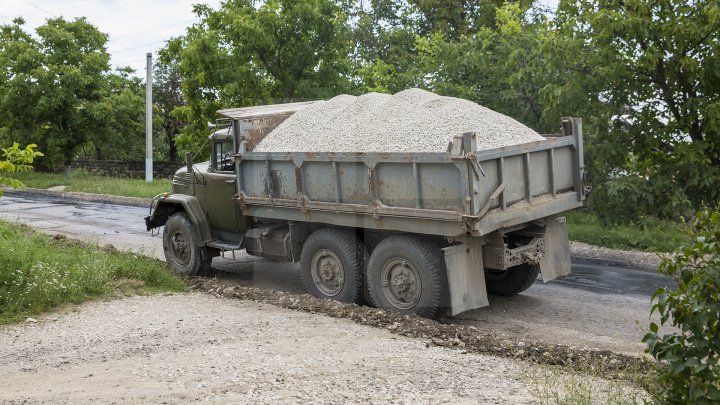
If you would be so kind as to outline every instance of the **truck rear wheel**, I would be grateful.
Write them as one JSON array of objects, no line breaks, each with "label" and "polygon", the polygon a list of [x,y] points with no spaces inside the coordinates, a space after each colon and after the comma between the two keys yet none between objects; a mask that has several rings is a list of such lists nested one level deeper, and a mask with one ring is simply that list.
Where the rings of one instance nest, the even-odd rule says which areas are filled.
[{"label": "truck rear wheel", "polygon": [[353,232],[329,228],[323,228],[310,235],[304,245],[301,254],[301,269],[303,283],[310,294],[318,298],[334,299],[340,301],[358,303],[362,302],[363,272],[366,253],[363,243]]},{"label": "truck rear wheel", "polygon": [[436,316],[441,307],[446,290],[446,274],[444,260],[439,248],[413,237],[405,235],[389,236],[380,242],[373,251],[369,260],[366,280],[371,303],[377,307],[386,308],[402,314],[416,314],[423,317],[432,318]]},{"label": "truck rear wheel", "polygon": [[528,289],[535,281],[539,273],[539,267],[525,263],[520,265],[509,268],[504,271],[490,269],[486,269],[485,274],[487,293],[505,296],[510,296],[518,294]]},{"label": "truck rear wheel", "polygon": [[209,272],[212,256],[206,248],[200,247],[194,226],[185,212],[179,212],[172,215],[166,222],[163,234],[163,247],[167,263],[170,264],[176,273],[183,276],[188,276],[203,275]]}]

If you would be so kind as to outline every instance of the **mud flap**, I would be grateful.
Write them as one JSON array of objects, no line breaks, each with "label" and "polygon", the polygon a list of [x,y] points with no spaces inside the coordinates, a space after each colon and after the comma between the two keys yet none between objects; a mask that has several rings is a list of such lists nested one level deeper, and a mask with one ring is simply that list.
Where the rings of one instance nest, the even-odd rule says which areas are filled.
[{"label": "mud flap", "polygon": [[566,275],[570,273],[571,269],[571,265],[568,234],[565,217],[559,217],[549,220],[547,223],[544,237],[545,243],[545,254],[539,261],[540,270],[542,275],[543,282],[547,282]]},{"label": "mud flap", "polygon": [[481,244],[462,244],[443,248],[448,279],[450,311],[452,316],[473,309],[489,305],[485,282]]}]

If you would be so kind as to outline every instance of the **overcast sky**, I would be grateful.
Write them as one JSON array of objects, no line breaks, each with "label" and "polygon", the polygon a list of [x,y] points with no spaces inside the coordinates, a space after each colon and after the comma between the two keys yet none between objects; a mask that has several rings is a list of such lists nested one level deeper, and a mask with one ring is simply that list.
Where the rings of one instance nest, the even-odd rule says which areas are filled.
[{"label": "overcast sky", "polygon": [[[61,16],[69,20],[79,17],[85,17],[102,32],[109,35],[108,50],[111,55],[111,63],[113,67],[122,66],[129,66],[136,70],[136,74],[145,77],[146,53],[158,51],[168,39],[184,34],[186,27],[197,21],[192,11],[192,5],[198,3],[207,4],[216,9],[221,0],[31,0],[0,0],[0,24],[8,24],[16,17],[21,16],[26,20],[25,31],[34,33],[35,28],[43,24],[47,19]],[[540,4],[548,5],[554,9],[557,5],[557,0],[538,0]]]},{"label": "overcast sky", "polygon": [[25,31],[34,33],[35,28],[45,23],[47,19],[61,16],[69,20],[84,16],[102,32],[109,35],[108,50],[111,55],[111,63],[112,67],[127,66],[134,68],[139,76],[145,76],[146,54],[160,49],[168,39],[184,34],[185,28],[197,21],[192,11],[192,5],[199,3],[217,7],[221,0],[32,0],[0,0],[0,24],[10,23],[14,18],[21,16],[26,20]]}]

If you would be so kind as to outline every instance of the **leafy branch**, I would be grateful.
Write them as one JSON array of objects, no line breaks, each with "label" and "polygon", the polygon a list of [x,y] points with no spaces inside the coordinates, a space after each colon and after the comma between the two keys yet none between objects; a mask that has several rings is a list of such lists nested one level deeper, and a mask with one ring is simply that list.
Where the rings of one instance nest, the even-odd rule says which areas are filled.
[{"label": "leafy branch", "polygon": [[[11,174],[32,170],[33,168],[32,164],[35,158],[44,156],[44,154],[35,150],[37,144],[29,144],[23,150],[18,143],[14,143],[12,147],[6,148],[2,148],[2,160],[0,160],[0,184],[15,189],[21,188],[25,191],[26,187],[22,182],[12,177],[7,177],[2,174]],[[3,191],[0,187],[0,198],[3,194]]]}]

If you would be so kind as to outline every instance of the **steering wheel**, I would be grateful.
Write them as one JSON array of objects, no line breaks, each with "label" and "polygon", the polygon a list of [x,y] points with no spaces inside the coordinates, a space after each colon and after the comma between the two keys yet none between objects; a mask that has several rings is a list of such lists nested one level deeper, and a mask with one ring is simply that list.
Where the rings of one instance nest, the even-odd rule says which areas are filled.
[{"label": "steering wheel", "polygon": [[234,162],[232,157],[230,157],[230,152],[227,152],[223,157],[220,163],[220,166],[222,171],[233,171],[234,169]]}]

